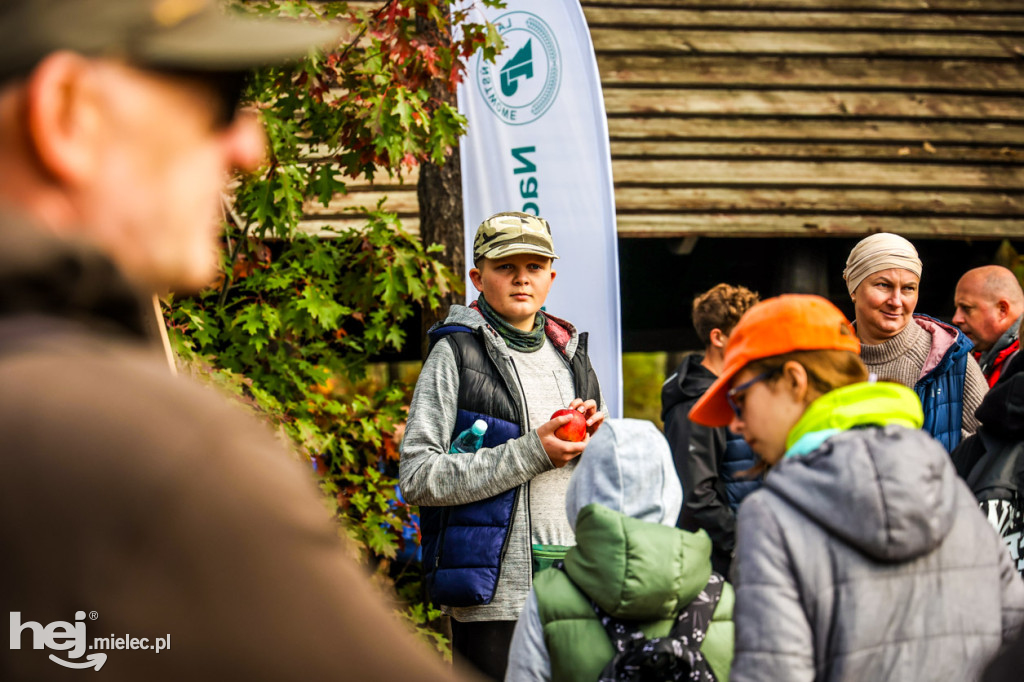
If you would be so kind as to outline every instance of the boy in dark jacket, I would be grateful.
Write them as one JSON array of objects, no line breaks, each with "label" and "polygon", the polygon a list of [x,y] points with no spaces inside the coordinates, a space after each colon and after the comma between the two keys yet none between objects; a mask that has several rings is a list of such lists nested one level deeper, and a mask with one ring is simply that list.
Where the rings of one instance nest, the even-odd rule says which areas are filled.
[{"label": "boy in dark jacket", "polygon": [[758,301],[758,295],[743,287],[722,283],[696,297],[693,303],[693,322],[698,335],[705,347],[705,353],[688,355],[662,386],[662,416],[678,474],[683,487],[685,503],[676,526],[689,531],[706,530],[713,541],[712,563],[715,571],[727,576],[735,544],[736,510],[744,497],[758,487],[759,481],[739,479],[736,474],[755,466],[754,455],[742,438],[725,428],[709,428],[689,421],[688,412],[713,382],[720,371],[729,334],[744,312]]},{"label": "boy in dark jacket", "polygon": [[[570,416],[549,417],[555,410],[567,407],[583,412],[591,434],[604,420],[599,386],[587,355],[587,334],[578,334],[572,324],[540,311],[556,274],[551,265],[556,255],[547,221],[527,213],[500,213],[485,220],[477,230],[470,278],[481,296],[468,307],[454,305],[445,321],[430,331],[432,348],[418,379],[401,448],[400,484],[407,501],[421,506],[424,560],[430,597],[452,617],[452,637],[455,660],[465,659],[494,679],[502,679],[513,628],[530,588],[535,562],[559,558],[576,540],[564,512],[566,486],[590,435],[580,442],[562,441],[554,432],[570,420]],[[472,453],[449,453],[452,439],[479,419],[488,423],[482,449]]]}]

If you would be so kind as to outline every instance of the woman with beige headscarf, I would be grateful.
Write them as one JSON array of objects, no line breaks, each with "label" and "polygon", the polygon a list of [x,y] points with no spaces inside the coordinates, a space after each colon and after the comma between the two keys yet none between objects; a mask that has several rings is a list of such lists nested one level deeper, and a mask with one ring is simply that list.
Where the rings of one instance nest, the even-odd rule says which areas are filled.
[{"label": "woman with beige headscarf", "polygon": [[909,241],[895,234],[878,233],[861,240],[850,253],[843,275],[855,308],[856,331],[861,342],[861,358],[870,371],[882,379],[899,382],[915,390],[922,402],[925,418],[924,427],[951,452],[963,437],[972,433],[979,427],[974,413],[988,387],[978,365],[969,355],[973,345],[959,329],[928,316],[914,313],[917,302],[922,266],[918,253]]}]

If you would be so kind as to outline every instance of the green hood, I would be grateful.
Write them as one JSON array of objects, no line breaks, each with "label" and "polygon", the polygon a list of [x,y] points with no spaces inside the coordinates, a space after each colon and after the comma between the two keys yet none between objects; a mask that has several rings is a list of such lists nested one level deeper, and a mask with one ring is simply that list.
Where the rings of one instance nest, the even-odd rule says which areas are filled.
[{"label": "green hood", "polygon": [[712,542],[705,532],[689,533],[676,528],[638,520],[595,503],[580,509],[576,525],[577,546],[569,550],[565,558],[565,569],[570,578],[606,612],[618,618],[643,621],[670,618],[697,596],[707,583],[711,573],[710,555]]},{"label": "green hood", "polygon": [[833,433],[848,430],[859,426],[874,425],[883,426],[895,424],[914,429],[922,428],[924,418],[920,400],[912,390],[902,385],[888,382],[862,382],[832,390],[812,402],[788,435],[786,445],[787,451],[792,451],[801,439],[819,432]]}]

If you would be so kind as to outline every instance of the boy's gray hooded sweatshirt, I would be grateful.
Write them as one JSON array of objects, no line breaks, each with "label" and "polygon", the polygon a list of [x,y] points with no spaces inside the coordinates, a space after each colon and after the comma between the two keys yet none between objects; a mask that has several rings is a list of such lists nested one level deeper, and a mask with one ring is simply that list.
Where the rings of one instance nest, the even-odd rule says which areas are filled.
[{"label": "boy's gray hooded sweatshirt", "polygon": [[[645,421],[629,419],[613,419],[605,422],[590,442],[570,481],[566,499],[566,514],[574,530],[579,511],[588,505],[597,503],[636,519],[674,528],[683,500],[683,495],[667,441],[654,425]],[[531,591],[517,624],[510,648],[506,682],[551,680],[550,656],[545,643],[536,594]]]},{"label": "boy's gray hooded sweatshirt", "polygon": [[894,426],[859,428],[836,434],[810,454],[786,457],[769,473],[762,488],[749,496],[739,510],[735,587],[736,650],[731,679],[735,681],[921,681],[978,679],[983,665],[1014,632],[1024,618],[1024,587],[1002,542],[980,512],[972,494],[957,475],[943,446],[922,431]]},{"label": "boy's gray hooded sweatshirt", "polygon": [[[450,615],[463,622],[509,620],[517,619],[530,588],[532,576],[532,545],[530,532],[528,482],[539,474],[555,469],[535,430],[524,431],[524,435],[493,448],[481,448],[471,458],[448,452],[456,418],[459,387],[459,371],[453,352],[447,343],[438,343],[432,350],[419,375],[410,408],[406,431],[401,445],[400,486],[404,497],[410,504],[436,506],[460,505],[488,498],[518,486],[523,489],[516,506],[508,543],[494,597],[490,603],[479,606],[445,609]],[[512,366],[512,354],[502,338],[487,325],[479,313],[464,306],[454,305],[443,325],[462,325],[475,330],[483,327],[483,337],[489,356],[498,359],[498,367],[515,399],[522,408],[524,399]],[[571,338],[565,349],[566,359],[571,360],[578,347],[578,334],[571,328]]]}]

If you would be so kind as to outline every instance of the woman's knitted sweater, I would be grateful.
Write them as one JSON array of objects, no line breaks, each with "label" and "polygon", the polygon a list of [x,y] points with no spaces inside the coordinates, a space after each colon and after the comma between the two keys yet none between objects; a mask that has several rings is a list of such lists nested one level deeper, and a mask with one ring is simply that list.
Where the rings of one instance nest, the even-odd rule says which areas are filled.
[{"label": "woman's knitted sweater", "polygon": [[[940,358],[936,358],[926,367],[932,348],[933,336],[912,319],[900,333],[878,345],[870,345],[862,343],[861,358],[870,371],[876,374],[879,380],[886,380],[900,383],[913,389],[916,383],[932,369]],[[964,436],[974,433],[979,425],[974,413],[987,391],[987,383],[975,360],[968,358],[964,386],[962,431]]]}]

